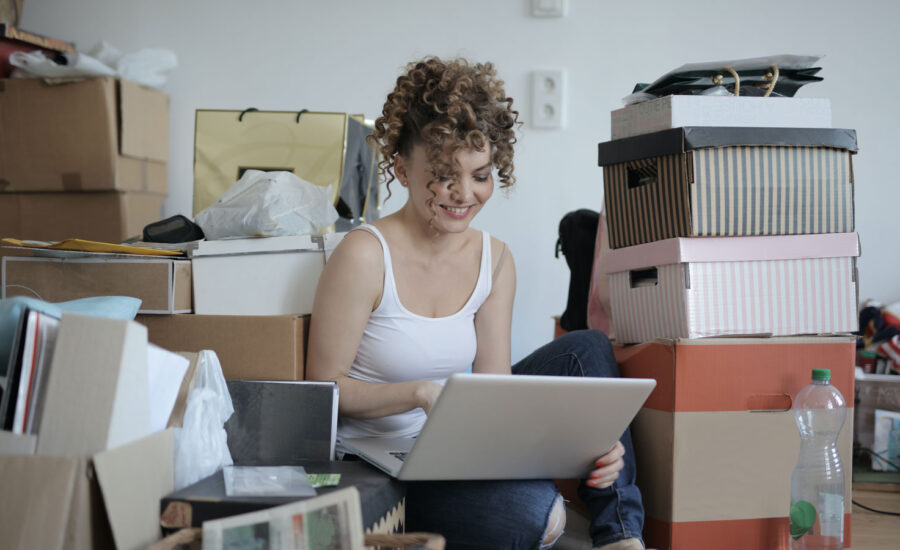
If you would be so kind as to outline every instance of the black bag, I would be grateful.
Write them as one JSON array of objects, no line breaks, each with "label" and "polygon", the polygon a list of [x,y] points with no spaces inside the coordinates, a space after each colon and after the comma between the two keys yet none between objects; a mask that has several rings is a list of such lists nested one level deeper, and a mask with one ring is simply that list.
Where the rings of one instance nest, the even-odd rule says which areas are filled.
[{"label": "black bag", "polygon": [[600,213],[587,209],[580,209],[564,215],[559,224],[559,235],[556,245],[555,257],[559,258],[559,253],[562,252],[570,269],[570,278],[567,305],[560,321],[561,328],[567,331],[587,329],[587,309],[595,243]]}]

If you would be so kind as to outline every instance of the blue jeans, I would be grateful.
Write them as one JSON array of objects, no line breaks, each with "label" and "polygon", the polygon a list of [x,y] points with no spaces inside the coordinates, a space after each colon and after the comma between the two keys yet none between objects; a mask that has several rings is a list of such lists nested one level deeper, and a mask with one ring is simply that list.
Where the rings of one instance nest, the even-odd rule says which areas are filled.
[{"label": "blue jeans", "polygon": [[[406,531],[428,531],[442,534],[447,540],[448,548],[477,549],[539,549],[550,511],[559,492],[552,480],[411,482],[407,484]],[[614,485],[605,489],[590,488],[582,481],[577,492],[591,514],[590,535],[595,547],[628,538],[640,538],[643,525],[643,509],[640,492],[635,483],[635,461],[629,429],[621,438],[626,451],[624,458],[625,465]],[[602,332],[586,330],[568,333],[540,348],[514,366],[513,374],[568,376],[619,377],[619,371],[608,340]]]}]

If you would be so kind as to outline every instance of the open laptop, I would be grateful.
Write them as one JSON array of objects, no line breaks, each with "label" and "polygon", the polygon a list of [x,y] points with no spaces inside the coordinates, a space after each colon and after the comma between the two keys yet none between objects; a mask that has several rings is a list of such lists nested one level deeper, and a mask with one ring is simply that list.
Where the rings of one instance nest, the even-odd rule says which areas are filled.
[{"label": "open laptop", "polygon": [[339,440],[342,446],[390,475],[402,480],[442,480],[584,478],[593,469],[595,460],[611,450],[657,383],[651,379],[563,377],[557,376],[457,374],[448,379],[419,436],[415,439],[349,438]]}]

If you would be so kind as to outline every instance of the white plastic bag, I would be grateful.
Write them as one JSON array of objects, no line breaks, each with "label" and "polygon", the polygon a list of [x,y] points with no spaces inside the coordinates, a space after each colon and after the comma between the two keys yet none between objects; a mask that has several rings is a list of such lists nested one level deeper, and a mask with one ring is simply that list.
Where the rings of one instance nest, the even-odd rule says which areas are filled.
[{"label": "white plastic bag", "polygon": [[210,206],[196,215],[195,221],[202,229],[207,239],[219,239],[228,237],[305,235],[318,233],[336,221],[339,215],[330,201],[331,188],[317,186],[300,178],[294,174],[286,171],[266,172],[248,169],[241,178]]},{"label": "white plastic bag", "polygon": [[209,350],[202,350],[198,359],[198,370],[194,386],[189,394],[182,427],[175,430],[174,439],[174,475],[175,489],[178,490],[214,473],[225,466],[232,465],[233,461],[227,443],[227,434],[223,426],[234,411],[232,402],[216,352]]}]

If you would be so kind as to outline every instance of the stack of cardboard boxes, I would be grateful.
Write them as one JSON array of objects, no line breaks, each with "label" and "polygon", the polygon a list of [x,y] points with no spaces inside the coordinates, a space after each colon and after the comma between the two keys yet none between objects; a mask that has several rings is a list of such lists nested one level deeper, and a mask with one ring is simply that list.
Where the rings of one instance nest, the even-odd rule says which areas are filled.
[{"label": "stack of cardboard boxes", "polygon": [[[618,344],[616,354],[624,376],[655,378],[659,384],[632,425],[646,515],[645,538],[649,547],[673,550],[727,548],[739,550],[788,549],[790,479],[799,448],[799,437],[791,411],[792,399],[810,380],[811,368],[831,368],[833,383],[847,399],[853,395],[854,339],[842,335],[857,330],[856,258],[860,249],[854,229],[852,156],[856,151],[855,131],[831,128],[827,100],[687,96],[657,99],[612,113],[614,140],[599,144],[599,164],[603,167],[610,250],[603,267],[609,275],[613,330]],[[681,118],[676,107],[693,102],[715,102],[716,120]],[[771,128],[750,127],[746,121],[789,116],[792,112],[807,120]],[[846,471],[850,472],[852,423],[847,421],[838,442]],[[850,475],[846,476],[845,547],[850,543]]]},{"label": "stack of cardboard boxes", "polygon": [[144,226],[160,218],[167,191],[168,128],[168,98],[166,94],[127,81],[110,78],[90,78],[81,81],[52,85],[38,79],[0,79],[0,236],[42,240],[60,240],[74,237],[107,242],[118,242],[140,234]]}]

